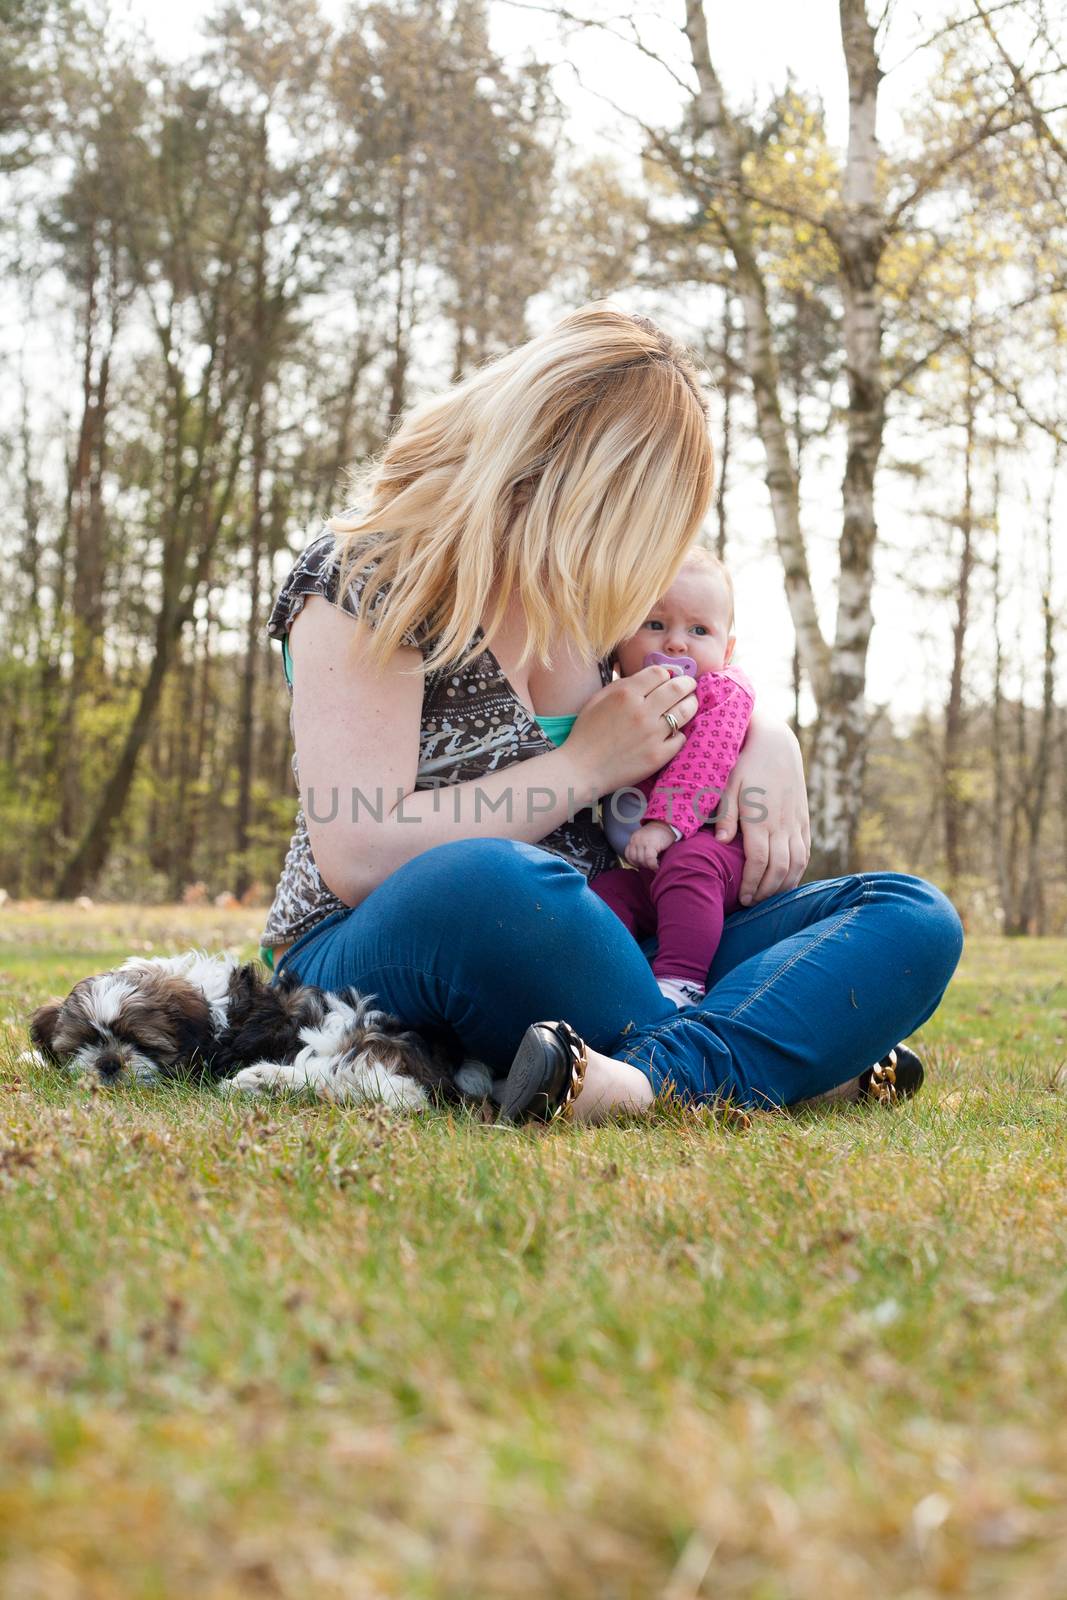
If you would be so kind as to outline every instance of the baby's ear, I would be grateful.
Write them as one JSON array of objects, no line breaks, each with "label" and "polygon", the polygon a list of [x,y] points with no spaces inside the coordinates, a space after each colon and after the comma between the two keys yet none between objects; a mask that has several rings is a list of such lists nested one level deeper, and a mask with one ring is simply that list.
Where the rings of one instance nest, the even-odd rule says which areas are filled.
[{"label": "baby's ear", "polygon": [[736,637],[731,634],[728,638],[724,658],[724,666],[729,665],[732,658],[736,642]]}]

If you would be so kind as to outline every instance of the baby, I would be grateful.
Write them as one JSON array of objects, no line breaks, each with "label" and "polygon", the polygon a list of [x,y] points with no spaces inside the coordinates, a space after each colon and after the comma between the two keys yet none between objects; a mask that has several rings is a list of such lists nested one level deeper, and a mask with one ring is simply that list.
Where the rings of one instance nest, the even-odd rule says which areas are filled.
[{"label": "baby", "polygon": [[[697,681],[698,712],[683,728],[687,743],[668,764],[635,787],[649,801],[646,807],[633,790],[620,790],[603,804],[603,822],[610,841],[626,862],[595,877],[589,884],[636,937],[656,933],[659,947],[651,965],[663,993],[681,1008],[704,997],[708,969],[720,942],[725,915],[736,908],[745,861],[740,833],[729,843],[716,839],[712,817],[744,740],[755,699],[745,674],[729,666],[734,647],[732,582],[722,562],[700,546],[688,554],[676,578],[638,631],[616,648],[615,661],[622,676],[630,676],[655,660],[681,669]],[[642,820],[626,819],[627,799],[643,814]]]}]

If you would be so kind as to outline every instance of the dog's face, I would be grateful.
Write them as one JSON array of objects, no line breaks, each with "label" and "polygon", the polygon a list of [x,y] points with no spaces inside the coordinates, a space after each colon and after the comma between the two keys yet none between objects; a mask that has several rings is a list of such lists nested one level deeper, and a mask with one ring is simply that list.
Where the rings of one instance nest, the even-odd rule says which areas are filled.
[{"label": "dog's face", "polygon": [[209,1053],[216,1027],[205,992],[180,975],[149,962],[81,980],[64,1000],[39,1007],[30,1024],[30,1036],[37,1049],[78,1076],[87,1075],[109,1087],[131,1082],[148,1083],[181,1075],[201,1053]]}]

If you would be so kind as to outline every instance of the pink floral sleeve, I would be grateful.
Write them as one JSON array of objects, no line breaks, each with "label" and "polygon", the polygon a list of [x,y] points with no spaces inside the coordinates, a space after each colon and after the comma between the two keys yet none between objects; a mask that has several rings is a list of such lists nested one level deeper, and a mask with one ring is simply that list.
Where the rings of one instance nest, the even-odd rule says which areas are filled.
[{"label": "pink floral sleeve", "polygon": [[686,744],[665,767],[636,785],[650,800],[643,821],[667,821],[683,839],[691,837],[714,812],[738,756],[754,706],[754,691],[745,673],[730,667],[701,675],[697,680],[698,712],[684,728]]}]

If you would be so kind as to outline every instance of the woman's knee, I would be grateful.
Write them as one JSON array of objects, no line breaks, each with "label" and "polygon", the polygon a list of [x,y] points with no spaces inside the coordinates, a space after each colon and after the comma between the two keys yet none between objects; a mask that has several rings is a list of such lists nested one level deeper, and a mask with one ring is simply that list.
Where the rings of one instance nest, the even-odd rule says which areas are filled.
[{"label": "woman's knee", "polygon": [[964,945],[964,930],[959,914],[952,902],[942,891],[929,881],[913,875],[882,873],[871,875],[881,883],[884,894],[905,912],[906,928],[902,931],[916,957],[944,985],[948,982],[958,965]]},{"label": "woman's knee", "polygon": [[940,889],[925,880],[916,879],[922,902],[922,917],[932,946],[931,960],[939,960],[945,974],[946,983],[954,973],[962,955],[964,944],[964,930],[960,915],[953,903]]}]

